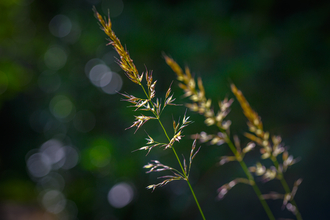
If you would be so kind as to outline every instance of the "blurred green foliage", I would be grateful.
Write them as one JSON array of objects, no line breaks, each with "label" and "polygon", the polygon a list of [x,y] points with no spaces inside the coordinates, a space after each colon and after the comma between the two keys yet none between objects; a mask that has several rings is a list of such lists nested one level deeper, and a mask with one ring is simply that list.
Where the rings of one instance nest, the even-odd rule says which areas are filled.
[{"label": "blurred green foliage", "polygon": [[[253,108],[261,115],[266,130],[281,135],[293,155],[302,159],[288,171],[289,185],[302,176],[304,180],[297,193],[296,199],[304,219],[324,219],[329,215],[328,204],[330,178],[327,174],[329,149],[330,111],[329,93],[330,71],[330,4],[326,1],[227,1],[165,1],[75,0],[69,1],[13,0],[1,0],[0,5],[0,117],[2,127],[0,157],[0,203],[38,204],[42,207],[46,202],[40,198],[51,189],[58,189],[66,198],[66,209],[58,214],[60,218],[75,219],[201,219],[185,183],[174,182],[152,193],[146,190],[146,186],[157,181],[157,176],[145,174],[142,166],[152,159],[160,159],[167,164],[176,164],[166,151],[155,149],[146,158],[143,152],[131,152],[145,144],[145,133],[142,129],[135,134],[133,130],[124,131],[133,123],[133,112],[118,94],[107,94],[90,80],[88,61],[97,58],[122,77],[123,85],[120,91],[139,96],[142,92],[125,77],[113,58],[115,54],[111,47],[107,47],[104,33],[100,30],[92,11],[93,5],[106,16],[109,7],[115,32],[129,51],[139,71],[143,72],[147,68],[154,71],[159,96],[165,93],[174,76],[162,57],[162,52],[169,54],[179,63],[188,65],[195,75],[202,76],[207,95],[215,102],[226,97],[233,97],[228,84],[233,81],[243,92]],[[265,215],[252,190],[247,186],[236,186],[222,201],[215,201],[216,189],[242,173],[235,163],[220,167],[216,165],[219,157],[230,152],[226,146],[214,147],[203,145],[193,164],[191,178],[207,219],[265,219]],[[30,174],[27,165],[29,156],[39,151],[44,143],[51,139],[59,140],[65,146],[72,146],[79,154],[78,165],[68,168],[52,168],[48,175],[57,181],[44,182]],[[134,194],[133,200],[122,209],[109,204],[107,197],[110,189],[121,181],[130,184]],[[204,127],[202,116],[188,113],[195,123],[185,130],[186,137],[176,149],[187,158],[191,142],[189,134],[212,129]],[[240,135],[247,130],[246,121],[236,101],[228,118],[233,121],[232,133]],[[164,124],[170,129],[172,117],[176,119],[185,112],[185,107],[171,107],[164,112]],[[286,211],[281,211],[281,201],[269,201],[276,217],[293,217]],[[158,127],[151,122],[144,126],[145,131],[157,138],[163,138]],[[70,23],[58,23],[53,27],[50,22],[56,15],[65,15]],[[172,88],[179,103],[183,103],[182,94],[174,82]],[[272,184],[263,184],[262,191],[267,192],[274,189]],[[59,37],[54,35],[63,33],[69,27],[69,34]]]}]

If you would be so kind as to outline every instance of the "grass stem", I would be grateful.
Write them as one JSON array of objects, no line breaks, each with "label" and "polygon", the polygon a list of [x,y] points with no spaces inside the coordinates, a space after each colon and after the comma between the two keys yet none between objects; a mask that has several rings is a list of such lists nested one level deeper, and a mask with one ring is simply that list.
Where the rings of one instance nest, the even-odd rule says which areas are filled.
[{"label": "grass stem", "polygon": [[[179,164],[183,174],[184,174],[184,178],[188,184],[189,187],[193,196],[197,206],[203,219],[204,220],[206,220],[204,215],[197,198],[191,185],[189,180],[187,176],[180,160],[178,156],[174,147],[173,145],[172,147],[173,153],[174,153]],[[168,135],[166,130],[161,121],[159,115],[155,112],[153,112],[159,123],[165,135],[169,142],[171,141],[171,140]],[[150,99],[150,98],[143,85],[141,84],[140,84],[147,98]],[[150,101],[149,103],[151,104],[154,109],[154,104]]]},{"label": "grass stem", "polygon": [[[271,159],[273,162],[277,170],[279,170],[279,179],[284,189],[286,194],[291,194],[291,191],[285,179],[284,178],[283,173],[280,171],[278,162],[276,157],[272,156]],[[295,214],[297,218],[297,220],[302,220],[302,217],[300,212],[294,199],[295,198],[290,199],[290,200],[293,206],[295,206],[296,210],[296,212]]]},{"label": "grass stem", "polygon": [[[187,182],[193,196],[197,206],[198,206],[198,208],[203,219],[204,220],[206,220],[202,210],[200,206],[197,198],[192,187],[188,178],[186,175],[185,171],[179,158],[173,145],[172,148],[172,149],[180,166],[185,178],[186,182]],[[160,119],[158,118],[159,123],[161,126],[168,140],[169,142],[170,140],[170,139]]]},{"label": "grass stem", "polygon": [[234,145],[228,136],[226,134],[225,139],[225,140],[231,150],[235,156],[242,168],[245,174],[249,180],[255,192],[265,211],[267,215],[270,220],[275,220],[275,218],[273,214],[265,200],[262,196],[261,192],[259,188],[255,183],[254,179],[252,175],[248,169],[245,162],[242,160],[240,155],[237,151]]}]

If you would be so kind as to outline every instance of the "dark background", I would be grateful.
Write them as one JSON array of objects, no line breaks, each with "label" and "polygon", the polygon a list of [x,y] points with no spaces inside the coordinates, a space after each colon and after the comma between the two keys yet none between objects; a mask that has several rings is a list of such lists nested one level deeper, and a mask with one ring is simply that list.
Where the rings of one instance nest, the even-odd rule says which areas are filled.
[{"label": "dark background", "polygon": [[[174,58],[181,66],[188,65],[194,74],[203,78],[207,97],[211,98],[214,104],[226,97],[232,98],[229,83],[234,82],[262,118],[265,130],[282,136],[284,142],[293,156],[301,160],[284,174],[290,187],[297,178],[304,178],[295,198],[304,219],[329,219],[329,214],[329,130],[330,34],[330,5],[328,1],[216,1],[163,1],[77,0],[64,1],[20,0],[0,0],[0,121],[1,125],[0,160],[0,187],[1,219],[79,219],[107,220],[112,219],[202,219],[185,182],[173,182],[151,193],[145,186],[157,182],[158,175],[146,174],[142,166],[155,158],[168,165],[178,166],[171,152],[155,149],[147,156],[142,152],[131,152],[145,144],[146,132],[156,139],[165,140],[156,122],[149,122],[135,134],[133,129],[124,131],[133,123],[134,115],[140,114],[131,110],[119,94],[108,94],[94,85],[89,78],[88,61],[97,58],[122,77],[123,85],[120,92],[143,96],[140,88],[127,79],[114,61],[115,51],[107,43],[105,34],[101,31],[92,11],[93,4],[101,14],[106,15],[109,7],[114,31],[128,49],[139,71],[154,70],[154,78],[158,80],[156,90],[159,97],[163,96],[171,82],[178,103],[186,102],[171,70],[162,57],[162,51]],[[220,156],[231,154],[227,146],[212,146],[203,144],[200,152],[194,160],[191,177],[192,184],[207,219],[268,219],[250,186],[244,185],[235,186],[221,202],[216,200],[216,190],[222,185],[243,174],[236,162],[220,166],[216,165]],[[66,168],[54,163],[45,175],[34,176],[27,167],[30,156],[42,151],[41,145],[50,140],[56,140],[64,146],[69,146],[80,156],[77,164],[70,165],[70,157],[66,158]],[[189,135],[203,130],[215,134],[217,129],[203,125],[203,116],[188,112],[195,123],[185,130],[186,137],[175,148],[188,159],[191,144]],[[108,192],[114,185],[124,183],[132,190],[133,198],[129,204],[121,208],[116,208],[108,202]],[[242,144],[249,142],[242,134],[247,131],[246,120],[236,100],[228,117],[233,123],[230,133],[240,135]],[[172,118],[177,119],[185,113],[185,107],[168,107],[164,113],[163,123],[170,131]],[[293,214],[281,209],[281,200],[268,202],[276,218],[293,218]],[[277,180],[265,184],[259,183],[262,192],[281,191]],[[257,157],[250,156],[246,161],[249,166],[254,164]],[[64,20],[51,20],[60,14]],[[44,214],[44,209],[56,214]]]}]

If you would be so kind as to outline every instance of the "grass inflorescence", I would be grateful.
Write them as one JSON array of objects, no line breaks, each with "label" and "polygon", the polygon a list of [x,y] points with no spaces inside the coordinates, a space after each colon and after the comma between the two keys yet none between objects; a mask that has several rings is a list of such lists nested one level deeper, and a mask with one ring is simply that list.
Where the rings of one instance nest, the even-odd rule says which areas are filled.
[{"label": "grass inflorescence", "polygon": [[[187,182],[193,196],[203,219],[205,219],[204,215],[193,189],[190,183],[189,178],[192,162],[200,148],[196,149],[196,141],[193,142],[189,160],[189,165],[187,168],[186,160],[181,161],[178,156],[174,146],[175,143],[180,141],[183,135],[182,136],[183,129],[191,123],[189,120],[189,116],[184,115],[182,121],[178,122],[173,121],[174,136],[170,137],[167,130],[164,126],[161,120],[161,114],[166,106],[174,104],[175,99],[171,93],[171,85],[168,89],[165,95],[164,102],[161,102],[159,98],[156,98],[155,88],[157,81],[153,79],[152,72],[146,71],[140,75],[129,54],[116,36],[112,29],[112,24],[109,16],[105,19],[94,9],[95,14],[101,26],[101,28],[109,38],[110,43],[114,48],[120,57],[118,63],[128,78],[134,83],[139,85],[145,94],[145,98],[138,97],[128,94],[122,94],[126,98],[125,100],[132,104],[136,111],[138,110],[149,113],[149,115],[142,114],[135,117],[135,121],[129,128],[136,127],[136,131],[149,120],[157,120],[163,131],[167,139],[168,143],[161,143],[156,141],[148,135],[146,147],[145,145],[137,150],[145,150],[149,153],[153,148],[157,146],[172,150],[180,166],[180,170],[171,167],[163,164],[157,160],[153,160],[142,168],[150,169],[147,173],[155,172],[170,171],[171,175],[167,175],[160,177],[163,181],[159,183],[147,186],[147,189],[155,190],[158,187],[164,186],[170,182],[177,180],[183,180]],[[145,75],[145,83],[143,80]]]},{"label": "grass inflorescence", "polygon": [[[153,79],[152,72],[147,70],[140,74],[126,49],[124,48],[112,29],[112,24],[109,16],[105,19],[94,9],[95,15],[99,22],[102,29],[109,38],[109,45],[112,45],[120,57],[117,61],[119,65],[129,80],[140,86],[144,93],[145,97],[139,97],[129,94],[121,94],[125,97],[124,101],[131,103],[134,108],[134,112],[140,111],[144,113],[134,116],[135,120],[129,128],[135,127],[136,131],[140,128],[147,122],[151,120],[156,120],[161,128],[168,142],[159,142],[149,135],[146,139],[146,145],[138,148],[134,151],[146,151],[147,156],[150,151],[156,147],[162,148],[166,150],[171,149],[179,165],[179,169],[163,164],[157,160],[152,160],[142,168],[148,169],[147,173],[168,171],[169,174],[159,177],[163,181],[145,187],[153,191],[157,188],[165,185],[172,181],[183,180],[187,182],[203,220],[205,217],[189,180],[189,176],[193,160],[200,149],[196,147],[196,140],[213,145],[222,145],[227,144],[233,155],[221,156],[219,164],[222,165],[232,161],[237,161],[243,170],[245,177],[239,177],[219,187],[217,191],[217,198],[221,199],[235,186],[240,183],[247,184],[252,187],[264,210],[270,220],[275,220],[273,213],[266,201],[268,199],[282,199],[283,203],[282,207],[292,212],[298,220],[302,219],[300,212],[294,198],[302,179],[296,180],[291,190],[284,177],[286,170],[298,160],[289,155],[287,148],[284,145],[280,136],[270,136],[269,132],[264,131],[261,118],[251,107],[243,95],[241,91],[237,89],[235,85],[231,83],[231,90],[241,106],[244,114],[248,121],[249,132],[244,133],[244,136],[251,141],[244,146],[241,146],[241,142],[237,135],[231,135],[230,132],[231,121],[225,118],[229,115],[231,105],[234,100],[226,98],[217,103],[218,112],[216,112],[211,100],[206,97],[204,86],[201,78],[195,80],[188,67],[184,70],[171,58],[165,55],[164,56],[166,62],[175,73],[179,82],[179,86],[184,92],[184,96],[189,98],[191,102],[185,104],[192,112],[196,112],[204,116],[204,122],[206,126],[213,126],[217,128],[216,132],[212,134],[201,131],[198,134],[192,135],[193,141],[189,157],[188,166],[185,157],[181,162],[175,149],[178,143],[183,136],[183,129],[187,126],[191,124],[190,117],[185,114],[180,121],[173,121],[173,136],[169,136],[168,129],[165,128],[161,120],[161,116],[166,106],[175,105],[175,99],[170,85],[165,95],[164,102],[157,98],[155,88],[158,81]],[[271,192],[263,195],[254,176],[261,176],[262,182],[266,182],[278,179],[285,193]],[[260,158],[256,161],[254,166],[248,167],[244,160],[245,155],[256,148],[259,146],[260,154]],[[270,160],[272,164],[270,167],[266,167],[264,160]]]},{"label": "grass inflorescence", "polygon": [[[233,99],[228,100],[227,98],[218,102],[219,109],[217,113],[214,112],[211,99],[207,99],[205,95],[205,90],[201,78],[198,77],[197,84],[188,67],[183,71],[179,65],[170,57],[164,55],[165,61],[175,73],[179,82],[179,86],[184,92],[184,96],[189,98],[192,102],[185,105],[192,111],[199,113],[205,117],[204,123],[208,126],[215,126],[219,129],[216,134],[208,134],[203,131],[198,134],[193,135],[192,137],[199,140],[203,143],[208,142],[213,145],[221,145],[226,143],[229,147],[233,154],[229,156],[222,156],[219,162],[221,166],[230,161],[238,161],[247,178],[237,178],[221,186],[218,190],[218,198],[221,199],[227,194],[229,190],[239,183],[251,185],[262,205],[269,219],[276,219],[265,200],[268,199],[283,199],[283,206],[293,213],[298,220],[302,219],[296,203],[294,199],[295,193],[303,179],[297,179],[291,191],[283,175],[289,166],[293,165],[297,160],[290,156],[287,150],[282,143],[281,137],[273,135],[270,141],[269,132],[264,132],[261,117],[252,109],[240,90],[238,90],[234,84],[231,84],[231,90],[239,102],[248,121],[249,133],[243,134],[251,141],[242,149],[238,136],[234,135],[232,142],[230,134],[230,129],[231,121],[224,119],[229,113]],[[253,173],[257,176],[262,176],[263,183],[275,179],[279,180],[286,194],[272,192],[268,194],[262,194],[256,183]],[[267,169],[261,162],[257,162],[256,165],[248,168],[243,159],[245,155],[256,147],[256,145],[260,146],[261,160],[270,159],[274,165]],[[282,165],[276,158],[282,154]]]}]

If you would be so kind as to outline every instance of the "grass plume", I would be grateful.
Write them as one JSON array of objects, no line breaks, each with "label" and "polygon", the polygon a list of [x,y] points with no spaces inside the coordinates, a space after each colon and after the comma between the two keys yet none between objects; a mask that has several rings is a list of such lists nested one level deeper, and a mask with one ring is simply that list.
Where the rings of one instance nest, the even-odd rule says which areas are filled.
[{"label": "grass plume", "polygon": [[[265,200],[268,199],[283,199],[283,208],[285,207],[294,214],[298,220],[301,220],[302,218],[295,201],[294,196],[302,180],[301,178],[296,181],[291,191],[283,176],[283,172],[285,172],[289,166],[293,165],[297,160],[292,157],[284,147],[279,136],[274,136],[269,141],[269,133],[264,131],[261,117],[252,109],[240,90],[238,90],[234,84],[231,84],[231,90],[239,102],[248,121],[249,130],[254,134],[246,133],[244,134],[251,141],[242,149],[238,136],[234,135],[232,141],[230,135],[230,129],[231,121],[224,118],[229,114],[233,99],[228,100],[227,98],[218,102],[219,109],[217,113],[214,112],[211,99],[206,98],[205,91],[201,78],[197,78],[197,84],[188,67],[183,71],[179,65],[170,57],[164,55],[165,61],[175,73],[179,82],[179,86],[184,92],[184,96],[189,98],[192,102],[185,105],[192,111],[199,113],[205,117],[204,123],[208,126],[216,126],[219,131],[215,134],[208,134],[205,132],[193,135],[193,139],[197,139],[203,142],[208,142],[212,145],[221,145],[226,143],[234,155],[228,156],[222,156],[219,162],[220,166],[231,161],[237,161],[245,174],[246,178],[237,178],[222,186],[218,190],[218,198],[221,199],[227,194],[229,190],[239,183],[243,183],[251,185],[257,196],[267,215],[270,220],[276,219]],[[254,173],[257,176],[261,176],[264,182],[275,179],[279,179],[285,191],[285,194],[273,193],[262,195],[260,190],[252,174]],[[274,166],[267,168],[259,162],[254,166],[248,168],[243,159],[246,153],[254,149],[256,145],[261,146],[261,159],[265,159],[270,158]],[[283,163],[280,165],[276,157],[281,154]]]},{"label": "grass plume", "polygon": [[[164,101],[162,104],[159,98],[156,98],[155,86],[157,81],[153,79],[152,73],[147,71],[141,74],[140,75],[129,54],[124,48],[119,40],[113,31],[110,16],[106,19],[101,16],[94,7],[94,13],[100,24],[101,28],[109,38],[110,43],[118,53],[120,57],[117,62],[130,80],[141,87],[146,97],[142,98],[127,94],[123,94],[127,101],[135,106],[135,111],[139,110],[149,112],[151,115],[146,115],[142,114],[138,116],[135,116],[135,121],[129,128],[136,127],[136,131],[149,120],[157,120],[163,131],[168,141],[167,143],[160,143],[156,141],[148,135],[147,141],[147,145],[138,149],[139,150],[147,150],[148,152],[156,146],[164,147],[165,150],[171,148],[179,164],[181,171],[163,164],[157,160],[153,160],[143,167],[150,170],[146,173],[168,171],[173,174],[162,176],[163,181],[159,183],[147,186],[147,189],[155,190],[158,187],[164,186],[170,182],[177,180],[183,180],[187,182],[202,217],[205,220],[205,217],[189,180],[189,174],[193,158],[195,157],[199,150],[195,151],[196,143],[195,141],[193,142],[189,160],[189,168],[187,168],[185,159],[181,162],[176,152],[174,145],[177,141],[178,143],[182,137],[183,128],[190,124],[189,116],[184,115],[181,123],[173,121],[174,136],[170,137],[161,120],[161,114],[165,107],[169,105],[176,105],[172,102],[174,101],[173,94],[171,94],[171,87],[167,90]],[[145,79],[146,89],[142,82],[145,74]]]},{"label": "grass plume", "polygon": [[[302,219],[300,212],[296,203],[294,197],[298,188],[302,181],[302,179],[296,180],[292,189],[290,189],[285,179],[283,173],[287,170],[289,166],[293,165],[298,160],[293,158],[285,147],[280,136],[275,136],[275,135],[270,138],[269,132],[264,131],[262,124],[261,117],[252,109],[240,90],[238,90],[234,84],[231,84],[231,89],[234,95],[235,95],[241,106],[244,114],[248,120],[248,125],[250,133],[245,133],[246,137],[260,146],[261,159],[270,159],[274,165],[269,168],[265,168],[259,161],[256,166],[250,167],[250,171],[255,173],[258,176],[262,176],[263,181],[269,181],[275,179],[279,179],[282,186],[285,191],[285,194],[273,193],[267,195],[263,195],[263,198],[268,199],[283,199],[283,209],[284,207],[291,211],[296,216],[298,220]],[[282,164],[279,163],[278,158],[282,153]]]},{"label": "grass plume", "polygon": [[[206,126],[213,126],[217,128],[217,132],[210,134],[202,131],[192,136],[194,140],[191,149],[188,163],[184,157],[181,162],[176,151],[177,144],[183,136],[183,131],[185,127],[191,124],[190,117],[185,113],[181,121],[173,121],[173,136],[169,136],[169,132],[164,126],[161,120],[161,116],[164,109],[170,105],[176,105],[174,96],[170,85],[163,100],[157,97],[155,88],[158,81],[153,79],[152,72],[147,70],[140,74],[126,49],[124,48],[112,29],[112,25],[110,17],[104,18],[94,9],[94,13],[100,24],[101,28],[109,38],[109,45],[113,46],[119,56],[117,62],[129,80],[140,86],[144,93],[145,97],[139,97],[129,94],[122,94],[125,101],[129,102],[134,109],[134,113],[138,111],[143,113],[134,116],[135,120],[129,128],[136,128],[135,132],[149,121],[156,120],[166,136],[167,142],[159,142],[147,134],[146,145],[134,150],[137,151],[146,151],[147,156],[151,150],[157,147],[163,148],[164,150],[171,149],[179,165],[179,169],[164,164],[157,160],[152,160],[142,168],[149,169],[146,173],[159,172],[164,172],[171,173],[159,177],[162,181],[145,187],[154,191],[156,188],[164,186],[173,181],[182,180],[186,181],[190,189],[203,220],[205,217],[194,191],[190,183],[189,178],[193,160],[201,148],[196,148],[196,140],[213,145],[222,145],[227,144],[233,154],[220,157],[219,165],[223,165],[229,162],[235,161],[239,163],[246,177],[239,177],[219,187],[217,193],[219,199],[221,199],[235,186],[240,183],[247,184],[252,187],[264,210],[270,220],[275,220],[273,213],[266,201],[268,199],[282,199],[283,203],[282,207],[290,211],[295,215],[297,220],[302,220],[300,212],[294,198],[302,179],[296,180],[291,190],[284,178],[284,174],[290,166],[297,162],[284,146],[280,136],[270,136],[269,132],[264,131],[262,120],[258,113],[253,110],[241,91],[237,89],[235,85],[231,83],[231,90],[240,104],[247,121],[249,131],[243,135],[251,141],[242,147],[238,136],[230,134],[231,121],[226,118],[230,112],[230,108],[234,100],[225,98],[217,103],[218,111],[215,112],[211,99],[207,98],[201,77],[195,80],[188,67],[183,70],[173,59],[165,55],[164,56],[166,62],[175,73],[179,82],[179,86],[184,92],[184,96],[189,98],[191,102],[185,105],[192,111],[201,114],[205,118],[204,122]],[[262,194],[257,183],[254,176],[260,176],[264,182],[270,181],[275,179],[279,180],[286,194],[274,192],[266,194]],[[248,167],[244,160],[245,155],[257,148],[260,150],[260,162],[258,158],[254,166]],[[272,166],[266,168],[263,161],[267,159],[271,160]]]}]

